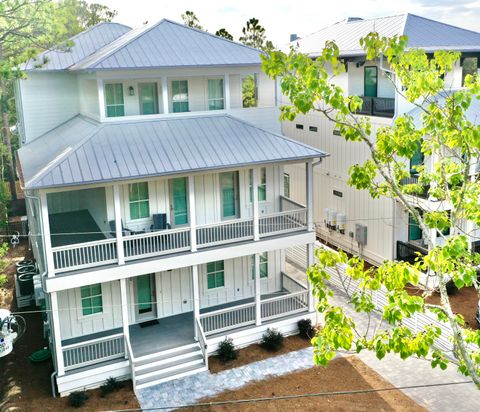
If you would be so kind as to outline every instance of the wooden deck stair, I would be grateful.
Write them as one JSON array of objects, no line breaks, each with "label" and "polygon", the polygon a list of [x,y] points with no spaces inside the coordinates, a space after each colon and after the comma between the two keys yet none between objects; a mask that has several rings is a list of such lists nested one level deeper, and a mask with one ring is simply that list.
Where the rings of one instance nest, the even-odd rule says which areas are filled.
[{"label": "wooden deck stair", "polygon": [[134,359],[136,389],[140,389],[204,371],[208,369],[198,342],[151,354],[139,357]]}]

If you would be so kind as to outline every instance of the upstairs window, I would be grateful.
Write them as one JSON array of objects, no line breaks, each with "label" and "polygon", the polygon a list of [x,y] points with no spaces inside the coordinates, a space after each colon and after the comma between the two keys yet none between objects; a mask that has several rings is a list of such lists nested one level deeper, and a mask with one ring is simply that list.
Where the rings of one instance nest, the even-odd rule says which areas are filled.
[{"label": "upstairs window", "polygon": [[472,75],[473,76],[477,75],[478,71],[478,57],[467,57],[463,59],[462,66],[462,86],[464,86],[465,78],[468,74]]},{"label": "upstairs window", "polygon": [[207,264],[207,289],[213,289],[219,288],[225,286],[224,263],[222,259],[221,261],[211,262]]},{"label": "upstairs window", "polygon": [[424,154],[422,151],[421,143],[418,143],[417,149],[416,151],[410,160],[410,174],[413,176],[418,176],[419,172],[418,167],[422,166],[424,163]]},{"label": "upstairs window", "polygon": [[255,73],[242,78],[242,107],[244,108],[257,107],[258,101],[258,94],[257,79]]},{"label": "upstairs window", "polygon": [[364,68],[364,97],[377,97],[378,87],[378,70],[376,66],[368,66]]},{"label": "upstairs window", "polygon": [[[263,278],[268,278],[268,252],[264,252],[260,254],[259,255],[260,276],[261,280]],[[252,279],[255,279],[256,275],[255,264],[255,257],[254,254],[251,258],[252,265],[252,269],[251,271],[252,275]]]},{"label": "upstairs window", "polygon": [[105,91],[106,113],[106,117],[117,117],[125,115],[124,105],[123,86],[121,83],[117,83],[113,84],[105,84]]},{"label": "upstairs window", "polygon": [[284,196],[288,198],[290,197],[290,176],[288,173],[284,173],[283,177],[284,183]]},{"label": "upstairs window", "polygon": [[189,111],[188,88],[188,80],[177,80],[172,82],[172,103],[173,113],[187,112]]},{"label": "upstairs window", "polygon": [[208,79],[208,110],[224,110],[224,84],[223,79]]},{"label": "upstairs window", "polygon": [[149,207],[149,200],[148,183],[146,182],[137,183],[129,184],[129,199],[130,219],[133,220],[147,218],[150,216]]},{"label": "upstairs window", "polygon": [[[264,167],[260,169],[260,177],[258,187],[258,201],[266,201],[266,168]],[[253,170],[249,169],[249,185],[250,203],[253,202]]]},{"label": "upstairs window", "polygon": [[102,313],[103,311],[102,288],[100,283],[92,285],[81,287],[81,300],[82,312],[83,316],[86,316],[98,313]]}]

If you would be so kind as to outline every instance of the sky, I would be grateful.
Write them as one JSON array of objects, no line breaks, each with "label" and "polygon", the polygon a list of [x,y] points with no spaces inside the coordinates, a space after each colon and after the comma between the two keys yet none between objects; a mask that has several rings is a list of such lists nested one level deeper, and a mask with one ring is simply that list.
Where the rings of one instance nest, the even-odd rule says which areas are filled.
[{"label": "sky", "polygon": [[330,2],[319,0],[304,0],[300,1],[284,0],[207,0],[176,0],[172,1],[158,0],[90,0],[107,6],[118,11],[117,21],[136,28],[146,21],[150,23],[166,18],[181,22],[181,14],[188,9],[194,11],[205,29],[212,33],[224,26],[237,40],[246,21],[255,16],[265,28],[267,37],[278,47],[288,43],[290,33],[302,37],[348,17],[357,17],[368,18],[399,14],[408,12],[454,25],[480,32],[480,0],[371,0],[337,0]]}]

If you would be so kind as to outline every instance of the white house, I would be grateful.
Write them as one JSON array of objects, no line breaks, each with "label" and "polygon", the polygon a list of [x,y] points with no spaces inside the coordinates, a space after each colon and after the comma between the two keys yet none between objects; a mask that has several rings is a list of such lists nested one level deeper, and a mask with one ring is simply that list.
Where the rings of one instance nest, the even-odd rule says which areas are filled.
[{"label": "white house", "polygon": [[[327,241],[349,252],[362,254],[364,258],[375,264],[383,263],[384,259],[410,258],[418,251],[425,251],[423,238],[430,235],[423,233],[400,204],[388,198],[372,199],[368,193],[351,188],[347,185],[348,169],[355,164],[361,164],[369,158],[369,150],[361,143],[347,142],[339,136],[334,125],[317,112],[297,116],[294,122],[284,122],[281,127],[284,134],[297,140],[322,149],[331,154],[314,171],[315,199],[314,217],[318,235]],[[410,14],[369,19],[349,18],[290,43],[313,58],[321,53],[327,40],[334,40],[339,47],[341,56],[346,66],[345,72],[332,79],[350,95],[363,96],[364,104],[361,114],[370,117],[373,134],[377,128],[391,124],[396,116],[413,110],[412,114],[419,120],[421,114],[397,92],[402,88],[397,79],[390,80],[391,74],[386,63],[381,61],[368,61],[359,43],[359,39],[376,30],[381,36],[408,35],[409,47],[422,48],[428,53],[440,50],[461,51],[462,57],[456,63],[453,71],[446,76],[447,88],[460,88],[466,73],[477,73],[480,54],[480,34],[436,21]],[[302,202],[305,198],[302,169],[294,165],[285,168],[292,187],[291,197]],[[412,202],[419,208],[425,210],[435,210],[440,206],[433,200],[418,195]],[[428,166],[433,164],[432,159],[422,159],[420,153],[411,160],[411,166],[423,162]],[[473,120],[478,112],[478,105],[474,102],[470,111]],[[410,182],[416,180],[413,173]]]},{"label": "white house", "polygon": [[[257,341],[270,326],[292,334],[299,319],[313,316],[312,290],[289,276],[285,269],[286,249],[293,247],[306,248],[308,263],[313,261],[314,224],[313,213],[313,169],[327,153],[280,135],[275,84],[260,71],[260,51],[164,19],[158,23],[135,30],[116,23],[102,23],[76,36],[70,51],[48,51],[26,65],[27,78],[17,82],[16,90],[22,146],[18,153],[22,181],[25,189],[32,248],[41,273],[48,317],[47,327],[54,360],[58,390],[61,394],[101,384],[107,377],[132,377],[136,389],[207,369],[208,356],[227,335],[239,346]],[[288,199],[290,188],[284,169],[294,164],[303,172],[304,204]]]}]

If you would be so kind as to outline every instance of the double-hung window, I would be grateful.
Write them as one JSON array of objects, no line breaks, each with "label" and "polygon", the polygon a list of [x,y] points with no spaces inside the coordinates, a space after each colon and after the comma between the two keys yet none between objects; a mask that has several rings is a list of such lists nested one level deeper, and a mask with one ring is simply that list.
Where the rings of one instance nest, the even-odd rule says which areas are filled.
[{"label": "double-hung window", "polygon": [[117,117],[125,115],[124,104],[123,87],[122,83],[113,83],[109,84],[105,84],[105,93],[106,115],[108,117]]},{"label": "double-hung window", "polygon": [[[260,254],[259,255],[260,279],[261,278],[268,278],[268,252],[264,252]],[[252,279],[255,279],[256,274],[255,265],[255,257],[254,254],[251,258],[251,264],[252,268],[251,272],[252,274]]]},{"label": "double-hung window", "polygon": [[[258,187],[258,201],[266,201],[266,168],[264,167],[260,169],[260,177]],[[249,184],[250,202],[253,202],[253,170],[249,169]]]},{"label": "double-hung window", "polygon": [[290,176],[288,173],[284,173],[283,177],[284,189],[284,196],[288,198],[290,197]]},{"label": "double-hung window", "polygon": [[207,263],[207,288],[210,289],[220,288],[225,286],[224,262],[223,260]]},{"label": "double-hung window", "polygon": [[224,110],[224,84],[223,79],[208,79],[208,110]]},{"label": "double-hung window", "polygon": [[171,82],[172,86],[172,105],[173,113],[188,112],[189,110],[188,85],[188,80],[175,80]]},{"label": "double-hung window", "polygon": [[139,183],[134,183],[129,185],[129,199],[130,219],[133,220],[137,219],[148,218],[150,214],[149,207],[149,201],[148,182],[141,182]]},{"label": "double-hung window", "polygon": [[102,313],[103,311],[102,289],[101,284],[90,285],[81,287],[81,302],[82,312],[83,316],[86,316],[98,313]]}]

